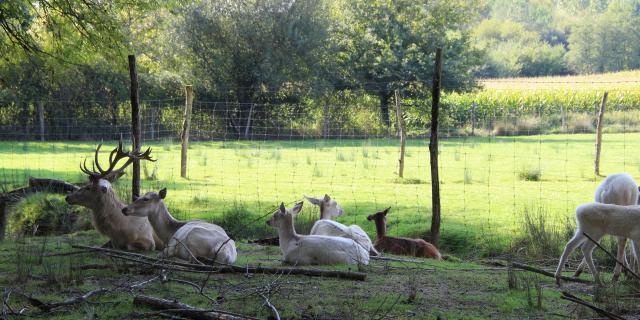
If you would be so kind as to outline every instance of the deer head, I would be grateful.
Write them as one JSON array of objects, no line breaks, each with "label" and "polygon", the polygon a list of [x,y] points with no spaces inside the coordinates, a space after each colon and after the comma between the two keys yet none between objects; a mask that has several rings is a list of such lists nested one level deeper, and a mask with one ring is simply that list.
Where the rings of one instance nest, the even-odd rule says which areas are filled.
[{"label": "deer head", "polygon": [[298,214],[301,210],[304,202],[299,202],[292,208],[285,208],[284,203],[281,203],[280,207],[266,223],[271,226],[277,228],[281,228],[287,225],[292,223],[293,217]]},{"label": "deer head", "polygon": [[320,207],[321,219],[330,219],[334,217],[340,216],[344,213],[343,209],[339,206],[335,200],[331,198],[328,194],[324,194],[326,195],[322,199],[310,197],[305,196],[306,199],[313,204]]},{"label": "deer head", "polygon": [[[87,207],[92,208],[100,203],[106,193],[111,192],[111,185],[110,181],[114,181],[124,173],[124,169],[136,160],[141,160],[156,161],[150,157],[151,148],[142,153],[138,152],[124,152],[122,146],[121,140],[117,147],[109,154],[109,164],[106,170],[98,163],[98,157],[101,144],[97,146],[94,157],[95,159],[91,170],[87,167],[86,160],[80,165],[81,171],[88,175],[90,183],[70,194],[66,198],[67,203],[71,204],[80,205]],[[120,168],[116,169],[116,166],[119,161],[126,158],[127,160]]]},{"label": "deer head", "polygon": [[130,216],[147,217],[156,214],[160,212],[159,207],[162,200],[166,198],[167,191],[165,187],[158,192],[149,192],[142,196],[138,198],[133,202],[127,206],[122,209],[122,213],[126,216]]},{"label": "deer head", "polygon": [[390,206],[382,211],[376,213],[368,216],[367,219],[367,220],[372,221],[376,221],[380,220],[382,221],[386,221],[386,216],[390,210]]}]

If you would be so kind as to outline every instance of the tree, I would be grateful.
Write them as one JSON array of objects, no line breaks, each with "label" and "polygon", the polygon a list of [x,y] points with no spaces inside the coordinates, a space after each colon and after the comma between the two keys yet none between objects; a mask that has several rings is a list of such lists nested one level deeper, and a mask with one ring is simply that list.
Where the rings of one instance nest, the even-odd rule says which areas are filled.
[{"label": "tree", "polygon": [[320,63],[327,37],[329,23],[327,19],[327,4],[323,1],[305,0],[284,2],[275,0],[251,0],[239,2],[216,0],[209,0],[187,8],[184,29],[186,44],[193,56],[193,73],[197,74],[205,90],[236,103],[236,108],[226,116],[228,120],[228,127],[235,131],[236,135],[241,135],[242,128],[247,135],[252,119],[251,102],[272,102],[296,98],[292,91],[314,77],[315,67]]},{"label": "tree", "polygon": [[574,26],[569,37],[569,46],[568,61],[574,70],[581,73],[588,73],[607,72],[640,68],[640,1],[634,0],[632,1],[615,1],[610,4],[606,12],[593,18],[587,23],[580,23]]},{"label": "tree", "polygon": [[432,80],[435,49],[440,46],[444,49],[443,87],[447,89],[462,90],[472,87],[474,83],[471,72],[478,63],[479,54],[471,45],[467,25],[477,14],[477,9],[472,2],[464,1],[359,0],[345,2],[345,13],[347,21],[340,31],[345,40],[344,53],[347,57],[344,61],[344,69],[349,70],[354,83],[366,91],[378,97],[382,121],[386,127],[390,127],[389,102],[395,89],[407,88],[418,83],[429,85]]},{"label": "tree", "polygon": [[477,75],[484,77],[535,76],[565,74],[569,72],[564,60],[565,51],[562,45],[552,45],[541,39],[541,35],[536,32],[526,30],[523,24],[509,20],[491,19],[485,19],[474,30],[474,40],[486,53],[486,60],[483,66],[478,70]]}]

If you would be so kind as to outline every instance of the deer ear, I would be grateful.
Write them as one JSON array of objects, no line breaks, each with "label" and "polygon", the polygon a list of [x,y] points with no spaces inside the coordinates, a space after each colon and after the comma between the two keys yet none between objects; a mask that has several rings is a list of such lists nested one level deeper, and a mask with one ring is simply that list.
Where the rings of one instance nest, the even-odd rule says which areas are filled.
[{"label": "deer ear", "polygon": [[385,216],[389,213],[390,209],[390,207],[389,207],[384,210],[383,211],[383,212]]},{"label": "deer ear", "polygon": [[292,209],[292,214],[298,214],[301,210],[303,206],[303,203],[305,202],[300,201],[302,202],[298,202]]},{"label": "deer ear", "polygon": [[315,205],[320,205],[321,201],[321,200],[316,198],[304,196],[309,202]]},{"label": "deer ear", "polygon": [[373,215],[369,215],[368,217],[367,215],[367,220],[369,221],[373,220]]},{"label": "deer ear", "polygon": [[159,195],[160,199],[165,199],[167,192],[166,188],[164,188],[159,191]]},{"label": "deer ear", "polygon": [[325,194],[324,199],[325,202],[329,202],[331,199],[329,195],[327,194]]},{"label": "deer ear", "polygon": [[285,213],[286,211],[286,209],[283,202],[282,202],[280,206],[279,207],[280,212]]}]

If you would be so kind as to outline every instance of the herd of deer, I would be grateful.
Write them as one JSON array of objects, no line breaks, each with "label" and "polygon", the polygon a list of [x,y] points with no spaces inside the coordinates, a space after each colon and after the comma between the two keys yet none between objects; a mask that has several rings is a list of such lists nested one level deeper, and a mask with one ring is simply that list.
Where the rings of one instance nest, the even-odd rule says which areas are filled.
[{"label": "herd of deer", "polygon": [[[89,183],[65,197],[68,203],[84,206],[92,210],[94,225],[98,232],[107,236],[113,246],[120,249],[142,251],[162,249],[165,255],[191,261],[201,258],[206,258],[222,264],[230,264],[235,262],[237,255],[235,243],[220,226],[202,221],[178,221],[171,216],[164,202],[168,191],[164,188],[158,192],[149,192],[126,205],[118,199],[112,188],[111,182],[123,174],[123,170],[135,160],[155,161],[150,156],[150,148],[143,152],[124,152],[121,143],[109,154],[109,166],[104,170],[98,161],[100,145],[96,148],[94,164],[90,170],[84,162],[80,167],[89,178]],[[368,264],[370,257],[379,255],[379,251],[441,260],[442,256],[436,247],[421,239],[386,236],[386,216],[391,208],[369,215],[367,219],[375,222],[377,236],[373,244],[365,231],[357,225],[347,226],[331,219],[344,213],[335,200],[326,195],[322,198],[305,197],[309,202],[320,207],[320,218],[313,226],[309,235],[297,235],[294,225],[294,217],[302,210],[303,202],[299,202],[290,209],[281,204],[267,224],[278,229],[279,243],[284,262],[298,265],[319,264]],[[612,235],[618,238],[617,260],[627,265],[637,263],[640,256],[640,209],[638,205],[640,190],[632,177],[625,173],[609,175],[597,188],[594,203],[583,204],[576,209],[577,230],[573,238],[568,242],[562,255],[555,274],[558,283],[563,268],[569,256],[577,247],[581,247],[584,257],[575,274],[579,275],[586,264],[597,283],[601,282],[591,256],[597,242],[605,235]],[[628,260],[625,255],[626,238],[631,240],[632,253]],[[623,265],[617,264],[614,270],[614,281],[619,277]],[[124,159],[125,163],[116,169],[117,163]],[[587,235],[595,241],[588,241]]]},{"label": "herd of deer", "polygon": [[[109,165],[105,170],[99,163],[98,158],[101,145],[96,148],[94,163],[91,169],[87,168],[86,161],[80,166],[82,171],[89,176],[89,183],[65,197],[68,203],[89,208],[93,213],[93,224],[98,232],[109,237],[111,245],[119,249],[141,251],[162,250],[165,256],[192,261],[204,258],[223,264],[230,264],[236,262],[237,254],[235,243],[220,226],[202,221],[177,221],[169,212],[164,202],[168,191],[164,188],[158,192],[149,192],[138,198],[128,205],[119,200],[112,188],[112,182],[123,174],[125,168],[137,160],[155,161],[150,156],[150,148],[143,152],[124,152],[121,143],[109,155]],[[299,202],[292,208],[286,208],[282,203],[266,224],[278,229],[279,242],[284,262],[297,265],[320,264],[368,264],[370,255],[378,255],[380,251],[398,254],[437,259],[443,259],[435,246],[421,239],[390,237],[386,235],[386,217],[390,208],[369,216],[368,220],[375,220],[377,236],[374,244],[363,229],[356,225],[347,226],[330,219],[344,214],[336,201],[327,195],[320,199],[307,197],[308,201],[320,208],[321,217],[314,225],[309,235],[297,234],[294,227],[294,217],[301,211],[303,202]],[[125,163],[116,169],[119,162],[125,159]]]}]

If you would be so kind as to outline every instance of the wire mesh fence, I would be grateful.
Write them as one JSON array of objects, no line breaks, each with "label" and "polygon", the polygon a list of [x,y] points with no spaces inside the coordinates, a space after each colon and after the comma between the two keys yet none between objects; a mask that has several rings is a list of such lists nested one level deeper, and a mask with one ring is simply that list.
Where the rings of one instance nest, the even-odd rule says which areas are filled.
[{"label": "wire mesh fence", "polygon": [[[428,150],[429,102],[405,97],[401,102],[408,135],[404,178],[398,178],[399,142],[393,100],[390,105],[391,126],[385,127],[377,101],[362,99],[346,102],[279,104],[243,104],[198,100],[196,95],[191,122],[187,180],[180,177],[180,131],[182,127],[184,99],[142,101],[143,146],[151,146],[156,163],[142,162],[142,192],[167,187],[170,210],[180,218],[196,218],[233,223],[260,216],[277,204],[302,199],[304,195],[332,195],[345,210],[342,222],[361,226],[372,235],[376,233],[373,223],[366,220],[366,216],[391,206],[388,224],[392,235],[426,236],[431,220],[431,193]],[[534,211],[548,215],[550,224],[568,225],[577,204],[592,201],[595,189],[601,178],[594,174],[595,124],[603,90],[494,89],[472,94],[447,94],[443,96],[440,150],[442,213],[442,245],[454,250],[470,251],[502,246],[522,232],[524,213]],[[42,113],[36,104],[11,103],[0,107],[0,149],[1,155],[0,184],[5,190],[24,185],[30,176],[62,179],[73,182],[86,181],[78,168],[79,161],[92,156],[97,143],[104,142],[106,151],[122,137],[128,141],[131,133],[127,101],[43,101]],[[640,146],[640,89],[611,89],[606,109],[601,174],[626,172],[639,177],[640,163],[636,152]],[[260,236],[270,232],[263,222],[248,229],[244,237]],[[304,214],[311,220],[319,216],[317,209],[307,202]],[[117,187],[123,198],[127,197],[128,184],[121,183]]]}]

